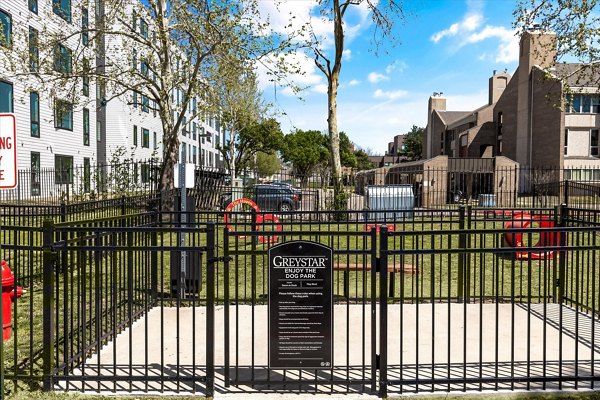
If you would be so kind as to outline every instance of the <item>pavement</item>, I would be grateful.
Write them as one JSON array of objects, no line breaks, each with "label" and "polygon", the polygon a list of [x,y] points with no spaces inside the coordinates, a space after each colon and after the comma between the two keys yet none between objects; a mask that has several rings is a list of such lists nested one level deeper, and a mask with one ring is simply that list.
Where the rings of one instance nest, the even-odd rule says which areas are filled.
[{"label": "pavement", "polygon": [[[525,388],[529,377],[576,374],[587,375],[592,373],[592,359],[596,371],[600,371],[600,334],[597,324],[585,314],[554,304],[534,304],[528,305],[435,303],[431,304],[388,305],[388,378],[397,380],[421,378],[474,377],[514,376],[523,378],[515,389]],[[369,389],[370,363],[370,349],[373,339],[379,350],[379,337],[371,338],[370,308],[359,305],[336,305],[334,309],[334,377],[341,379],[365,379],[367,383],[354,385],[306,384],[302,389],[313,393],[292,394],[288,389],[297,390],[298,385],[288,381],[301,378],[327,379],[327,374],[305,372],[302,377],[293,371],[282,373],[268,370],[268,306],[237,305],[229,307],[230,336],[227,344],[223,328],[225,324],[225,309],[217,306],[215,321],[216,399],[289,399],[377,399],[375,395],[359,393]],[[152,309],[86,361],[85,365],[70,376],[115,376],[115,381],[98,383],[58,382],[56,389],[104,394],[171,393],[180,395],[204,392],[204,384],[191,379],[205,374],[205,309],[201,307],[191,308],[157,307]],[[224,373],[226,343],[229,347],[230,377],[243,383],[226,385]],[[252,386],[244,382],[252,378],[271,378],[271,383],[259,382]],[[438,385],[435,391],[445,395],[445,385]],[[462,384],[448,388],[457,391],[463,390]],[[404,392],[416,389],[414,385],[406,385]],[[466,390],[476,390],[478,385],[471,385]],[[494,388],[489,384],[483,384],[482,389]],[[421,390],[428,390],[426,385],[420,385]],[[287,379],[286,389],[282,384]]]}]

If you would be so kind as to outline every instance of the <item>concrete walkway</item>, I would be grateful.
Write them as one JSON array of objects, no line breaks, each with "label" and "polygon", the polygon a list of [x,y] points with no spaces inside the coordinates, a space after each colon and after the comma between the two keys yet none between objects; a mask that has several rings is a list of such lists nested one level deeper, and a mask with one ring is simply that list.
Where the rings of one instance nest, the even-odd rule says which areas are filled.
[{"label": "concrete walkway", "polygon": [[[440,379],[467,376],[471,378],[520,377],[524,379],[515,388],[526,388],[526,381],[534,377],[580,374],[587,376],[600,369],[600,335],[597,322],[565,306],[536,304],[529,305],[436,303],[432,304],[388,305],[388,380]],[[263,398],[316,399],[328,392],[327,398],[366,399],[377,397],[361,394],[370,390],[370,349],[371,345],[370,308],[359,305],[336,305],[334,311],[334,378],[364,380],[363,384],[339,385],[317,383],[330,377],[327,370],[318,373],[289,371],[285,374],[267,369],[268,345],[267,306],[230,306],[230,377],[242,381],[270,376],[271,384],[262,383],[251,386],[244,384],[226,387],[224,379],[225,343],[223,330],[225,313],[222,306],[217,308],[215,318],[216,398],[243,398],[249,393],[274,392]],[[204,382],[192,382],[192,377],[205,376],[205,308],[166,308],[156,307],[86,361],[85,365],[70,376],[116,376],[117,382],[85,383],[85,392],[115,393],[204,393]],[[307,384],[302,388],[317,394],[289,395],[290,390],[297,391],[299,385],[289,382],[298,379],[313,379],[315,384]],[[57,389],[82,390],[82,384],[59,382]],[[448,386],[437,384],[434,391],[463,390],[463,385]],[[403,387],[404,392],[417,390],[414,384]],[[477,390],[480,386],[473,384],[465,389]],[[391,386],[390,393],[398,391],[399,387]],[[380,346],[378,336],[375,341],[379,353]],[[481,388],[493,388],[489,382]],[[431,388],[420,384],[420,390]],[[285,389],[282,380],[288,381]]]}]

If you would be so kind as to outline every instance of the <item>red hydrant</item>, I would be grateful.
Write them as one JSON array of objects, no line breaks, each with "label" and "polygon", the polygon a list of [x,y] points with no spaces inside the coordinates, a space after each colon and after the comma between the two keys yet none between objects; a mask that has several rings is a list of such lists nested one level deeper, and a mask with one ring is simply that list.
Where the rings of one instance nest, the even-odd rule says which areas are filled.
[{"label": "red hydrant", "polygon": [[23,287],[16,287],[16,291],[14,288],[14,276],[7,263],[3,260],[1,261],[2,279],[2,317],[3,337],[3,341],[7,341],[11,337],[12,319],[12,304],[16,298],[21,297],[23,293]]}]

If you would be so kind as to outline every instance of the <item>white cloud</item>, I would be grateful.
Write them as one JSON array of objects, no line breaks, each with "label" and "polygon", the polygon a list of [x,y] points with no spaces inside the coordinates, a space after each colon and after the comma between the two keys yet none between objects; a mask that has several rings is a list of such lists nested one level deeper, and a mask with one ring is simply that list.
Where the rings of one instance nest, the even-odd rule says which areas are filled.
[{"label": "white cloud", "polygon": [[479,32],[469,35],[464,44],[473,43],[477,43],[492,38],[499,39],[500,43],[497,49],[497,54],[494,61],[501,63],[507,63],[519,60],[518,59],[519,53],[519,40],[516,34],[516,31],[499,26],[487,26]]},{"label": "white cloud", "polygon": [[375,72],[370,72],[368,76],[368,81],[372,83],[377,83],[384,80],[388,80],[390,78],[382,74]]},{"label": "white cloud", "polygon": [[312,90],[317,93],[326,94],[328,90],[328,85],[323,83],[321,84],[319,84],[312,87]]},{"label": "white cloud", "polygon": [[356,86],[360,84],[361,82],[358,80],[354,79],[350,81],[349,81],[348,85],[351,86]]},{"label": "white cloud", "polygon": [[456,36],[465,32],[471,32],[479,28],[483,21],[483,17],[480,13],[476,12],[466,14],[462,21],[453,24],[449,27],[432,35],[431,39],[434,43],[438,43],[442,38]]},{"label": "white cloud", "polygon": [[382,89],[378,89],[374,92],[373,96],[376,98],[381,98],[389,100],[394,100],[405,96],[409,93],[408,92],[404,90],[386,91],[380,90]]},{"label": "white cloud", "polygon": [[402,60],[397,60],[387,66],[386,65],[385,72],[388,74],[395,72],[401,73],[405,71],[408,67],[408,65]]},{"label": "white cloud", "polygon": [[349,49],[345,49],[343,52],[343,56],[344,60],[348,61],[351,60],[352,55],[352,51]]}]

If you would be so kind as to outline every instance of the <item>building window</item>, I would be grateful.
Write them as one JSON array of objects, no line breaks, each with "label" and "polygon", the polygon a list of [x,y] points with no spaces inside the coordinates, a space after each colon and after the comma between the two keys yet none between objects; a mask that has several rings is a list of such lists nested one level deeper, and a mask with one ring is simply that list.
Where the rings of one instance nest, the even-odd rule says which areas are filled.
[{"label": "building window", "polygon": [[150,101],[148,97],[144,95],[141,95],[141,108],[143,112],[148,113],[149,111],[150,105]]},{"label": "building window", "polygon": [[7,113],[13,113],[13,88],[12,84],[8,83],[9,82],[0,81],[0,112]]},{"label": "building window", "polygon": [[157,133],[155,132],[153,132],[153,149],[156,150],[158,146],[157,145]]},{"label": "building window", "polygon": [[39,94],[36,92],[30,92],[30,126],[31,136],[39,138],[40,136],[40,117],[39,98]]},{"label": "building window", "polygon": [[85,193],[89,193],[91,190],[91,170],[90,159],[88,158],[84,158],[84,168],[83,172],[84,190]]},{"label": "building window", "polygon": [[148,164],[144,163],[141,166],[141,181],[142,183],[146,183],[150,182],[150,167]]},{"label": "building window", "polygon": [[135,124],[133,127],[133,145],[136,146],[138,145],[138,138],[137,140],[138,132],[138,128]]},{"label": "building window", "polygon": [[600,157],[599,148],[599,130],[597,129],[593,129],[592,131],[591,129],[590,146],[590,155],[594,157]]},{"label": "building window", "polygon": [[144,19],[140,18],[140,33],[143,38],[148,39],[148,32],[149,32],[147,23]]},{"label": "building window", "polygon": [[82,26],[82,44],[86,47],[89,43],[89,13],[87,8],[83,7],[82,10],[82,18],[81,22]]},{"label": "building window", "polygon": [[57,44],[54,50],[54,63],[53,67],[55,71],[67,75],[71,74],[72,70],[72,51],[68,48],[61,44]]},{"label": "building window", "polygon": [[28,43],[29,47],[29,66],[30,72],[39,72],[39,60],[38,31],[31,27],[29,27]]},{"label": "building window", "polygon": [[89,146],[90,144],[90,116],[88,108],[84,108],[83,111],[83,142],[84,146]]},{"label": "building window", "polygon": [[149,76],[149,65],[147,60],[143,59],[141,62],[140,67],[140,71],[147,79]]},{"label": "building window", "polygon": [[89,93],[90,77],[89,79],[90,64],[88,59],[84,59],[83,61],[82,82],[82,92],[84,96],[89,97]]},{"label": "building window", "polygon": [[593,95],[590,99],[591,103],[591,113],[600,113],[600,97],[594,96]]},{"label": "building window", "polygon": [[197,147],[195,146],[193,146],[192,149],[193,152],[192,161],[194,164],[197,164]]},{"label": "building window", "polygon": [[71,21],[71,0],[52,0],[53,8],[53,12],[57,15],[65,20],[70,23]]},{"label": "building window", "polygon": [[30,11],[36,14],[38,13],[38,0],[28,0],[28,6]]},{"label": "building window", "polygon": [[182,122],[182,132],[183,136],[187,136],[188,132],[187,127],[187,119],[184,115]]},{"label": "building window", "polygon": [[55,184],[73,184],[73,157],[71,156],[55,155]]},{"label": "building window", "polygon": [[40,180],[41,164],[40,152],[31,152],[30,172],[31,174],[31,186],[30,188],[32,196],[40,196],[40,186],[41,178]]},{"label": "building window", "polygon": [[145,148],[149,148],[149,130],[144,128],[142,128],[142,147]]},{"label": "building window", "polygon": [[55,100],[54,108],[55,124],[55,128],[69,130],[73,131],[73,104],[65,101],[59,100]]},{"label": "building window", "polygon": [[101,142],[102,140],[102,122],[98,120],[96,122],[96,136],[97,142]]},{"label": "building window", "polygon": [[0,44],[6,47],[10,46],[12,43],[12,19],[10,15],[4,11],[0,10]]}]

